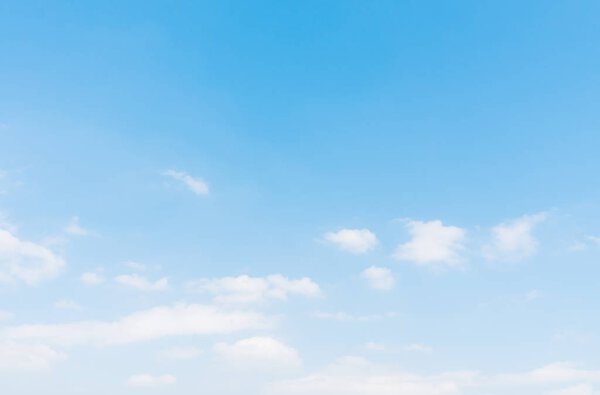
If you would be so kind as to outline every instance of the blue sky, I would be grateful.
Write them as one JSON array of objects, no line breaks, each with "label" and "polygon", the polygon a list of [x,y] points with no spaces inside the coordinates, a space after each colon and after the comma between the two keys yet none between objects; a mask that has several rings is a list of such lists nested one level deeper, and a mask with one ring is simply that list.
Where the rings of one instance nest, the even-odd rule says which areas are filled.
[{"label": "blue sky", "polygon": [[302,395],[498,395],[600,395],[600,320],[597,313],[600,266],[600,160],[598,51],[600,6],[597,2],[367,1],[62,2],[2,1],[0,7],[0,389],[10,395],[136,393]]}]

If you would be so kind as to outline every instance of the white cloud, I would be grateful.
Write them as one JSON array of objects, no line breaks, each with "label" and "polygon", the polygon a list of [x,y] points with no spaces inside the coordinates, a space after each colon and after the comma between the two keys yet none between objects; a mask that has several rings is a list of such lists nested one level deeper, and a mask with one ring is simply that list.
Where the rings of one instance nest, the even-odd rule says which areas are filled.
[{"label": "white cloud", "polygon": [[389,312],[382,314],[378,314],[360,315],[341,312],[327,313],[329,312],[317,312],[313,314],[316,318],[333,320],[340,321],[369,321],[378,320],[397,317],[399,313],[393,312]]},{"label": "white cloud", "polygon": [[169,287],[168,278],[164,277],[154,282],[150,281],[144,277],[137,274],[133,274],[129,275],[120,275],[115,277],[115,281],[122,285],[143,291],[166,291]]},{"label": "white cloud", "polygon": [[424,375],[406,371],[390,365],[378,365],[358,357],[344,357],[327,367],[297,379],[275,382],[270,387],[268,393],[274,395],[442,395],[490,394],[513,393],[532,395],[595,395],[592,385],[600,382],[600,371],[578,369],[571,364],[563,363],[552,364],[526,372],[494,375],[484,375],[475,371],[458,371]]},{"label": "white cloud", "polygon": [[387,291],[392,289],[395,284],[395,280],[391,270],[387,268],[371,266],[363,271],[361,274],[363,278],[367,281],[370,287],[379,290]]},{"label": "white cloud", "polygon": [[71,235],[78,236],[83,236],[88,235],[89,231],[80,225],[79,217],[75,216],[71,220],[65,229],[65,232]]},{"label": "white cloud", "polygon": [[198,357],[202,354],[201,350],[195,347],[191,346],[177,346],[171,347],[166,349],[162,351],[161,355],[169,359],[181,360],[185,360],[194,359]]},{"label": "white cloud", "polygon": [[533,385],[562,384],[588,382],[600,382],[600,370],[587,370],[578,368],[575,364],[568,362],[556,362],[524,373],[508,374],[500,376],[501,381],[508,384],[525,385]]},{"label": "white cloud", "polygon": [[47,344],[54,344],[68,346],[91,344],[96,345],[117,345],[156,340],[164,337],[199,335],[224,334],[253,329],[263,329],[271,326],[272,320],[259,313],[244,311],[230,311],[221,309],[214,306],[193,304],[178,304],[173,306],[161,306],[133,313],[115,321],[82,321],[64,324],[40,324],[8,326],[0,329],[0,338],[8,339],[16,341],[37,341]]},{"label": "white cloud", "polygon": [[66,359],[65,354],[54,350],[48,346],[36,344],[21,344],[13,342],[0,342],[0,371],[33,370],[47,369],[54,363]]},{"label": "white cloud", "polygon": [[271,369],[292,368],[300,366],[301,362],[296,350],[273,338],[269,337],[253,337],[240,340],[232,344],[222,343],[217,343],[214,347],[214,352],[223,360],[237,368],[265,369]]},{"label": "white cloud", "polygon": [[126,384],[131,387],[156,388],[174,384],[178,381],[175,376],[169,374],[163,375],[137,374],[128,378]]},{"label": "white cloud", "polygon": [[548,395],[593,395],[598,394],[594,390],[592,386],[588,384],[581,384],[579,385],[569,386],[569,387],[554,391],[549,392]]},{"label": "white cloud", "polygon": [[81,282],[87,285],[93,286],[102,284],[105,280],[104,277],[97,273],[91,272],[85,272],[87,273],[83,273],[80,277]]},{"label": "white cloud", "polygon": [[414,352],[424,353],[428,354],[433,352],[433,348],[430,346],[425,344],[417,343],[413,343],[415,344],[411,344],[405,348],[409,351]]},{"label": "white cloud", "polygon": [[378,243],[376,235],[368,229],[342,229],[335,232],[329,232],[324,235],[325,240],[337,246],[341,249],[356,254],[363,254],[374,248]]},{"label": "white cloud", "polygon": [[215,295],[215,301],[219,303],[259,303],[271,300],[285,300],[290,296],[318,297],[321,292],[318,284],[306,277],[294,280],[277,274],[264,277],[252,277],[245,275],[234,277],[227,277],[212,279],[201,279],[189,282],[187,286],[188,291],[195,292],[206,292]]},{"label": "white cloud", "polygon": [[477,377],[475,372],[455,372],[426,376],[402,371],[394,368],[377,366],[360,357],[344,357],[322,370],[304,377],[297,379],[277,382],[270,386],[268,393],[280,395],[303,395],[307,394],[316,395],[434,395],[459,394],[462,387]]},{"label": "white cloud", "polygon": [[161,173],[164,175],[170,177],[183,183],[193,192],[198,195],[207,195],[209,192],[209,187],[205,181],[200,178],[191,176],[183,172],[174,170],[168,170]]},{"label": "white cloud", "polygon": [[525,215],[516,219],[494,226],[491,230],[491,239],[489,243],[484,246],[482,250],[484,257],[489,260],[508,261],[517,261],[528,257],[536,253],[539,244],[532,234],[535,226],[546,219],[546,213],[539,213],[532,215]]},{"label": "white cloud", "polygon": [[446,226],[439,220],[435,220],[426,222],[410,220],[406,222],[406,227],[411,236],[411,240],[403,244],[399,245],[394,254],[394,257],[399,260],[409,261],[418,265],[429,266],[438,269],[444,267],[458,266],[462,260],[460,254],[463,251],[466,232],[464,229],[454,226]]},{"label": "white cloud", "polygon": [[10,282],[21,281],[29,285],[35,285],[44,280],[50,279],[55,277],[61,272],[65,265],[63,259],[47,248],[41,245],[28,241],[24,241],[19,239],[7,230],[0,229],[0,282]]},{"label": "white cloud", "polygon": [[69,310],[78,311],[82,310],[82,308],[80,304],[75,301],[66,299],[60,299],[62,300],[58,300],[54,303],[54,307],[57,309],[64,310]]}]

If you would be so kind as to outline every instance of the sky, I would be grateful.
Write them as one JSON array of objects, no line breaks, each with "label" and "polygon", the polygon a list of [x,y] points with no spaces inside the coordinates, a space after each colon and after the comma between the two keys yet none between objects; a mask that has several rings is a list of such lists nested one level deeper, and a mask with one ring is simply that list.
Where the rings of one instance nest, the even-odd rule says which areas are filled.
[{"label": "sky", "polygon": [[593,1],[205,1],[4,1],[0,1],[0,393],[9,395],[200,394],[249,395],[600,395],[600,154],[600,3]]}]

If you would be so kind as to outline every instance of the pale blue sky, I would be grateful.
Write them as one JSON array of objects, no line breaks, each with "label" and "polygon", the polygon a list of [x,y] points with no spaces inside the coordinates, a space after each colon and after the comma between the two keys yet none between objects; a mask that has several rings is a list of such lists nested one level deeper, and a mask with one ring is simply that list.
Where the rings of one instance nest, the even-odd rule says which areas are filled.
[{"label": "pale blue sky", "polygon": [[432,395],[455,394],[600,395],[599,293],[600,281],[600,119],[597,112],[600,95],[599,2],[486,1],[357,1],[71,2],[1,1],[0,6],[0,392],[12,395],[134,393],[312,395]]}]

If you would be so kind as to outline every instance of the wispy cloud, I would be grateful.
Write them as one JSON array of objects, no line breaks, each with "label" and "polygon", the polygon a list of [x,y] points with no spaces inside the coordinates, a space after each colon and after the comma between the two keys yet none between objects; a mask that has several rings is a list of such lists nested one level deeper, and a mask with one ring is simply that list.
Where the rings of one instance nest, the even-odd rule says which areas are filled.
[{"label": "wispy cloud", "polygon": [[161,279],[155,281],[151,281],[144,277],[137,274],[119,275],[120,276],[115,277],[115,281],[120,284],[128,287],[143,291],[166,291],[169,287],[169,282],[167,277],[159,278]]},{"label": "wispy cloud", "polygon": [[175,376],[169,374],[161,375],[141,374],[137,374],[128,378],[126,384],[131,387],[156,388],[174,384],[178,381]]},{"label": "wispy cloud", "polygon": [[262,314],[249,311],[236,311],[224,310],[214,306],[193,304],[179,304],[172,306],[161,306],[133,313],[115,321],[83,321],[61,324],[40,324],[8,326],[0,329],[0,338],[15,341],[39,342],[45,344],[68,346],[81,345],[117,345],[156,340],[164,337],[234,333],[242,330],[257,329],[263,329],[271,326],[272,320]]},{"label": "wispy cloud", "polygon": [[321,291],[319,285],[309,278],[291,279],[281,275],[276,274],[263,277],[252,277],[245,275],[234,277],[228,277],[209,279],[201,279],[190,281],[187,285],[188,292],[196,292],[209,293],[215,295],[215,301],[219,303],[237,303],[241,304],[250,303],[260,303],[272,300],[285,300],[291,296],[316,297],[320,295]]},{"label": "wispy cloud", "polygon": [[85,272],[87,273],[83,273],[80,277],[80,281],[84,284],[90,286],[94,286],[99,285],[105,282],[105,278],[100,274],[95,272]]},{"label": "wispy cloud", "polygon": [[63,259],[45,246],[29,241],[22,240],[18,238],[9,231],[0,229],[0,282],[23,282],[30,285],[36,285],[42,281],[54,278],[64,269],[65,263]]},{"label": "wispy cloud", "polygon": [[162,172],[163,175],[171,178],[181,182],[189,189],[193,192],[198,195],[207,195],[209,192],[209,187],[207,183],[201,178],[192,176],[184,172],[170,169]]},{"label": "wispy cloud", "polygon": [[65,228],[65,232],[70,235],[79,236],[84,236],[89,234],[89,231],[80,224],[80,222],[79,217],[75,216],[76,217],[72,217],[69,223]]},{"label": "wispy cloud", "polygon": [[516,261],[524,259],[535,254],[538,247],[538,242],[533,235],[533,231],[538,224],[544,221],[548,217],[544,212],[531,215],[525,215],[509,221],[498,224],[491,229],[491,239],[482,249],[483,254],[488,260],[503,261]]}]

